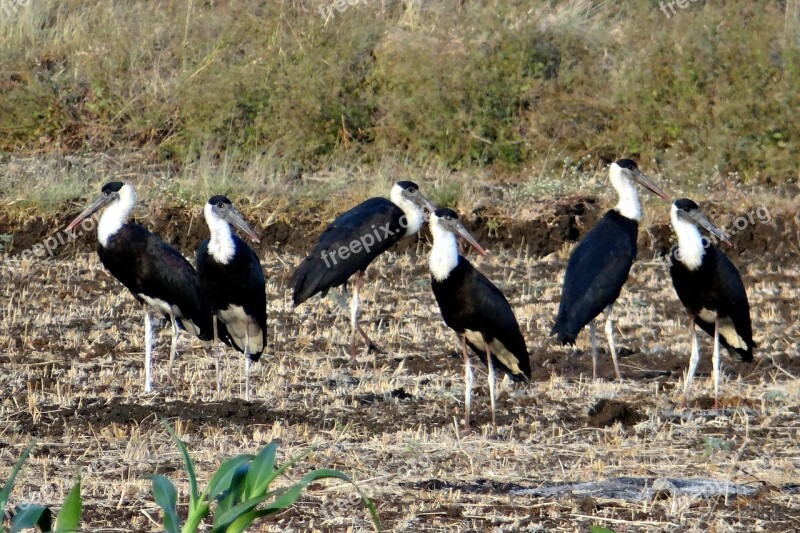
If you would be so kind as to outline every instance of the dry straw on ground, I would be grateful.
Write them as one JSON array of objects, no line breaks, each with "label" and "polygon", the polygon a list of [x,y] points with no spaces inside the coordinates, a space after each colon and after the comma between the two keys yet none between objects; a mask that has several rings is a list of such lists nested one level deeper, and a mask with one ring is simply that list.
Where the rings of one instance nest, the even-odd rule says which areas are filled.
[{"label": "dry straw on ground", "polygon": [[[759,356],[754,366],[724,360],[723,413],[708,411],[708,380],[700,379],[688,411],[674,411],[688,357],[689,338],[682,313],[663,266],[654,261],[638,261],[617,308],[619,344],[631,351],[622,361],[625,383],[591,382],[586,338],[579,339],[578,352],[555,346],[546,334],[556,309],[564,252],[536,260],[501,252],[475,262],[510,296],[531,350],[536,379],[529,385],[502,384],[499,403],[499,437],[489,436],[487,392],[479,375],[474,432],[462,437],[455,430],[462,414],[463,379],[454,336],[442,324],[429,289],[425,250],[421,244],[405,253],[388,253],[370,269],[362,312],[371,333],[387,354],[359,356],[356,364],[347,363],[347,322],[331,299],[311,301],[292,311],[287,290],[288,267],[300,258],[270,249],[262,257],[268,278],[269,348],[253,372],[255,402],[242,402],[242,357],[228,354],[222,402],[215,401],[214,364],[208,346],[182,335],[178,362],[171,384],[166,375],[167,333],[160,332],[156,350],[156,396],[142,396],[142,314],[130,296],[103,270],[94,254],[83,254],[72,260],[8,261],[0,265],[3,282],[0,339],[3,399],[0,403],[0,460],[6,473],[22,449],[34,437],[40,441],[11,494],[14,502],[33,500],[48,504],[60,503],[76,475],[83,474],[85,506],[83,525],[87,531],[155,531],[160,517],[150,495],[149,473],[162,473],[177,481],[183,495],[186,489],[178,453],[155,416],[161,412],[171,420],[197,460],[204,481],[226,455],[252,451],[278,437],[284,457],[316,444],[312,465],[337,467],[352,475],[375,500],[386,528],[392,531],[586,531],[589,524],[601,524],[622,531],[787,531],[797,528],[800,505],[795,483],[800,479],[798,353],[797,265],[752,262],[742,267],[752,304]],[[640,501],[598,498],[510,496],[507,484],[535,487],[554,482],[594,481],[624,476],[659,478],[710,478],[758,488],[754,497],[701,497],[662,494]],[[316,485],[296,508],[256,531],[367,531],[371,525],[346,486]],[[638,416],[606,427],[593,427],[588,411],[601,398],[628,403]],[[710,373],[710,343],[703,339],[700,376]],[[603,377],[614,375],[604,355]]]}]

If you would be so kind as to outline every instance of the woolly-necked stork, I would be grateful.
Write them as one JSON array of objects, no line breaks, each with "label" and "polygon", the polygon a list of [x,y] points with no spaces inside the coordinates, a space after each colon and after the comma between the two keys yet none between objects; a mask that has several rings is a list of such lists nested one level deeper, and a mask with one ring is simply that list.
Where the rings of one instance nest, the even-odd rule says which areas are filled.
[{"label": "woolly-necked stork", "polygon": [[346,285],[347,280],[355,273],[356,279],[350,310],[352,329],[350,356],[355,359],[356,333],[360,333],[370,351],[377,348],[358,324],[359,294],[363,274],[371,262],[403,237],[413,235],[419,231],[428,213],[434,212],[435,206],[421,194],[416,183],[409,181],[399,181],[391,188],[390,199],[378,197],[371,198],[340,215],[323,231],[311,252],[297,267],[292,276],[293,300],[295,307],[318,293],[324,295],[332,288]]},{"label": "woolly-necked stork", "polygon": [[727,244],[731,244],[727,237],[704,216],[694,201],[686,198],[675,200],[671,208],[671,224],[678,238],[678,243],[671,251],[670,273],[676,293],[689,315],[692,333],[691,358],[680,406],[685,406],[699,359],[699,350],[695,324],[714,338],[713,365],[715,400],[715,408],[718,408],[720,372],[720,342],[733,354],[738,355],[744,362],[752,362],[755,345],[753,341],[749,305],[744,285],[737,269],[724,253],[713,243],[701,236],[698,226],[702,227]]},{"label": "woolly-necked stork", "polygon": [[596,379],[597,351],[594,320],[604,308],[606,312],[605,330],[617,379],[622,380],[613,339],[612,308],[622,289],[637,253],[638,222],[642,215],[640,204],[634,183],[638,183],[666,200],[666,195],[655,182],[639,170],[635,162],[630,159],[621,159],[611,164],[609,171],[610,180],[619,197],[618,203],[614,209],[608,211],[585,236],[572,252],[567,265],[557,317],[550,334],[557,334],[557,340],[563,344],[573,344],[578,334],[589,323],[593,362],[593,378]]},{"label": "woolly-necked stork", "polygon": [[465,368],[465,427],[469,426],[471,400],[472,374],[467,349],[467,344],[487,366],[493,429],[496,429],[495,400],[495,365],[514,378],[527,380],[530,376],[530,364],[526,344],[511,306],[501,291],[458,252],[457,236],[461,236],[481,254],[486,253],[459,221],[456,212],[443,208],[435,211],[429,218],[433,241],[429,262],[433,292],[446,325],[456,332],[460,340]]},{"label": "woolly-necked stork", "polygon": [[220,349],[218,343],[218,320],[224,323],[232,345],[245,355],[245,399],[250,400],[250,363],[258,361],[265,347],[267,327],[266,298],[264,273],[257,255],[246,243],[232,232],[231,225],[238,227],[252,240],[258,244],[259,238],[225,196],[215,195],[204,206],[204,216],[210,231],[210,239],[203,241],[197,249],[196,254],[198,276],[211,308],[217,363],[216,367],[218,396],[221,390],[220,365]]},{"label": "woolly-necked stork", "polygon": [[136,202],[136,193],[131,185],[118,182],[111,182],[103,185],[101,195],[73,220],[67,227],[67,232],[100,209],[105,208],[98,223],[99,258],[108,271],[132,292],[137,301],[143,305],[145,316],[145,392],[152,391],[152,348],[153,336],[151,311],[159,312],[169,317],[172,325],[172,338],[169,371],[171,371],[175,358],[179,328],[182,328],[204,340],[209,340],[212,335],[212,325],[210,309],[201,289],[195,270],[183,256],[141,225],[126,222]]}]

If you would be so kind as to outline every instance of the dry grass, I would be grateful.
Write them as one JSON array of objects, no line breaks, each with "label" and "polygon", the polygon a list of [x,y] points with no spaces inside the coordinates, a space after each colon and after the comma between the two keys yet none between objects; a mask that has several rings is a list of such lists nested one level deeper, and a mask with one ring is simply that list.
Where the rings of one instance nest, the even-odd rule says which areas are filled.
[{"label": "dry grass", "polygon": [[531,3],[527,1],[381,0],[361,2],[325,20],[318,9],[336,2],[325,0],[264,0],[125,2],[39,0],[35,2],[8,1],[2,7],[19,6],[12,15],[0,9],[0,86],[0,148],[10,151],[144,151],[150,160],[179,167],[207,158],[226,161],[240,174],[254,158],[266,158],[273,169],[285,175],[326,169],[331,164],[372,165],[388,158],[424,166],[431,160],[451,170],[488,167],[501,172],[518,172],[547,159],[560,169],[589,155],[587,167],[626,154],[657,163],[667,171],[702,179],[716,170],[752,182],[786,182],[797,178],[795,158],[800,137],[794,115],[800,71],[797,8],[792,2],[767,2],[758,10],[745,0],[693,4],[668,20],[653,0],[622,3],[581,0]]},{"label": "dry grass", "polygon": [[[361,355],[353,366],[345,353],[348,323],[331,300],[309,302],[293,312],[286,286],[288,270],[299,258],[268,249],[262,260],[268,277],[269,350],[254,368],[254,404],[242,402],[241,357],[228,357],[223,402],[214,401],[213,363],[208,346],[183,336],[172,388],[166,387],[167,333],[157,338],[156,395],[142,396],[142,314],[129,295],[102,268],[93,253],[70,260],[34,262],[7,261],[0,266],[3,281],[0,338],[3,367],[0,388],[8,392],[0,403],[0,461],[5,472],[32,437],[40,439],[12,494],[13,501],[61,502],[76,474],[83,474],[85,507],[83,524],[87,531],[156,531],[159,515],[150,496],[149,473],[168,474],[186,495],[179,455],[153,414],[161,411],[170,418],[199,464],[199,476],[204,481],[226,455],[253,451],[274,438],[281,438],[283,458],[314,444],[313,466],[335,466],[352,475],[376,501],[385,525],[390,531],[585,531],[588,524],[602,524],[620,531],[785,531],[797,529],[798,495],[771,489],[798,480],[800,465],[797,364],[800,324],[796,303],[798,267],[754,262],[742,267],[753,305],[759,363],[749,366],[727,360],[722,394],[730,407],[718,414],[695,405],[683,413],[673,411],[690,340],[664,267],[653,262],[638,262],[617,309],[619,343],[634,352],[622,360],[625,384],[587,381],[590,358],[553,345],[547,334],[556,308],[564,254],[554,254],[538,261],[502,253],[476,263],[507,292],[520,320],[540,378],[527,386],[503,383],[499,408],[499,437],[488,435],[488,404],[482,373],[476,382],[481,388],[474,406],[478,427],[465,437],[455,432],[462,413],[463,385],[460,360],[452,355],[455,336],[443,327],[429,288],[422,245],[406,254],[387,254],[370,269],[363,316],[387,355]],[[664,496],[647,502],[598,499],[511,497],[501,489],[472,493],[467,485],[480,479],[531,486],[553,481],[588,481],[621,476],[711,478],[766,487],[754,498]],[[296,508],[256,531],[367,531],[370,523],[346,486],[316,485]],[[601,397],[631,403],[644,419],[634,426],[588,427],[587,410]],[[701,374],[709,371],[710,344],[703,340]],[[435,489],[429,479],[464,485],[464,490]],[[707,399],[710,384],[700,378],[693,394]],[[671,376],[653,377],[652,370],[672,370]],[[711,437],[724,444],[707,449]]]}]

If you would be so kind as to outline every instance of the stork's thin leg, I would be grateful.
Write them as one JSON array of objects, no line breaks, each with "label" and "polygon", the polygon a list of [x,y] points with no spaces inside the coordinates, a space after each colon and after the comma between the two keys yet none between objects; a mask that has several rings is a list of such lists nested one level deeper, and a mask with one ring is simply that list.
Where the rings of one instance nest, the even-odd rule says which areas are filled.
[{"label": "stork's thin leg", "polygon": [[495,393],[495,373],[491,355],[491,350],[489,344],[486,342],[486,353],[488,373],[488,377],[492,422],[493,433],[496,433],[497,428],[496,425],[496,416]]},{"label": "stork's thin leg", "polygon": [[719,331],[719,318],[718,315],[715,321],[714,342],[714,347],[712,363],[713,365],[714,393],[715,391],[715,410],[719,409],[719,396],[720,374],[720,354]]},{"label": "stork's thin leg", "polygon": [[245,363],[245,400],[248,401],[250,400],[250,365],[251,361],[250,359],[249,336],[249,328],[245,325],[245,347],[244,351]]},{"label": "stork's thin leg", "polygon": [[688,400],[689,391],[699,362],[699,349],[695,323],[693,317],[689,317],[692,336],[691,351],[690,362],[685,381],[684,391],[680,403],[680,407],[685,407]]},{"label": "stork's thin leg", "polygon": [[169,314],[170,318],[172,327],[172,334],[170,356],[169,364],[168,369],[168,374],[170,378],[172,375],[172,370],[174,363],[176,355],[178,334],[179,332],[175,316],[173,314]]},{"label": "stork's thin leg", "polygon": [[606,312],[606,318],[605,331],[608,341],[617,380],[621,382],[622,380],[621,374],[619,368],[617,356],[613,338],[613,329],[612,316],[613,304],[607,307]]},{"label": "stork's thin leg", "polygon": [[462,350],[465,368],[465,406],[464,427],[469,429],[469,423],[471,408],[471,394],[473,381],[473,377],[467,350],[466,336],[462,334],[461,336],[462,346]]},{"label": "stork's thin leg", "polygon": [[351,333],[351,339],[350,354],[352,359],[355,360],[356,356],[355,348],[356,342],[356,334],[360,329],[358,325],[359,296],[362,280],[362,272],[360,271],[356,273],[356,280],[354,286],[355,286],[350,308],[352,330]]},{"label": "stork's thin leg", "polygon": [[212,318],[214,349],[216,353],[216,363],[215,367],[216,373],[217,401],[219,401],[221,397],[221,390],[222,386],[220,369],[221,363],[221,351],[219,345],[217,316],[215,313]]},{"label": "stork's thin leg", "polygon": [[589,324],[589,330],[592,353],[592,356],[593,380],[597,380],[597,353],[596,330],[594,318]]},{"label": "stork's thin leg", "polygon": [[144,392],[148,393],[152,391],[152,375],[151,371],[152,363],[152,350],[153,338],[152,319],[149,308],[145,305],[143,306],[145,315],[144,321],[145,337],[145,381]]},{"label": "stork's thin leg", "polygon": [[[354,301],[348,306],[347,301],[347,295],[346,286],[342,285],[341,295],[335,298],[335,300],[343,311],[351,314],[351,322],[352,320],[352,312]],[[367,346],[367,353],[375,352],[379,353],[383,353],[379,347],[369,338],[362,328],[360,324],[356,324],[356,329],[363,339]],[[354,352],[354,340],[351,344],[351,357]],[[360,301],[358,305],[360,309]]]}]

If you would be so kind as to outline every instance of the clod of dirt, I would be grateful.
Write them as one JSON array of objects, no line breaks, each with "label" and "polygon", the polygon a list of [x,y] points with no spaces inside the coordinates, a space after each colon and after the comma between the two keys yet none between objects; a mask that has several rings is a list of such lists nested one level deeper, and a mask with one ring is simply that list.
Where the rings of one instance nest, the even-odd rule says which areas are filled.
[{"label": "clod of dirt", "polygon": [[589,409],[587,425],[600,428],[610,426],[617,422],[621,423],[624,426],[629,427],[645,419],[644,415],[640,413],[632,406],[628,403],[616,400],[601,399],[593,406]]}]

